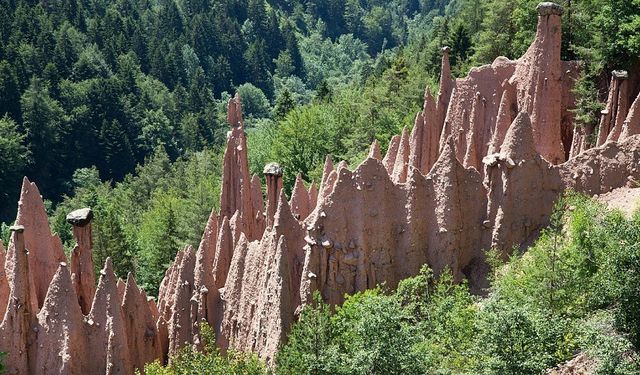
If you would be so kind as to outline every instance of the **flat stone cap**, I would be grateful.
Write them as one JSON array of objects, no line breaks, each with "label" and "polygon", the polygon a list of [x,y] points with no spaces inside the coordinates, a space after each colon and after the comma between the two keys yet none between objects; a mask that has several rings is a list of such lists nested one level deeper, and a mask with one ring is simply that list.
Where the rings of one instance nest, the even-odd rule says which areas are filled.
[{"label": "flat stone cap", "polygon": [[264,167],[263,174],[267,175],[278,176],[282,176],[283,172],[282,168],[279,164],[275,162],[270,162],[272,163],[269,163]]},{"label": "flat stone cap", "polygon": [[628,77],[628,72],[625,70],[613,70],[612,72],[612,76],[616,78],[623,79],[629,78]]},{"label": "flat stone cap", "polygon": [[542,2],[537,5],[536,9],[541,16],[552,15],[561,15],[564,13],[564,9],[561,5],[551,2]]},{"label": "flat stone cap", "polygon": [[22,233],[24,232],[24,226],[22,225],[14,225],[9,228],[11,232],[15,232]]},{"label": "flat stone cap", "polygon": [[449,53],[451,49],[449,46],[445,46],[441,48],[441,51],[444,53]]},{"label": "flat stone cap", "polygon": [[93,213],[91,209],[87,207],[73,211],[66,216],[66,221],[72,225],[82,227],[90,223],[93,218]]}]

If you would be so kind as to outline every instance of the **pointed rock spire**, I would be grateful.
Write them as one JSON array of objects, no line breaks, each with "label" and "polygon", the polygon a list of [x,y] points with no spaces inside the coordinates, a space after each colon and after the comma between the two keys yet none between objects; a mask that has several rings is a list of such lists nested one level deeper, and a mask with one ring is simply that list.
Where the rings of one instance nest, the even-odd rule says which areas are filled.
[{"label": "pointed rock spire", "polygon": [[368,156],[369,158],[373,158],[378,160],[382,160],[382,157],[379,144],[377,140],[374,140],[371,145],[370,148]]},{"label": "pointed rock spire", "polygon": [[410,152],[409,135],[406,125],[402,132],[394,167],[393,172],[392,179],[396,182],[403,183],[406,181]]},{"label": "pointed rock spire", "polygon": [[93,212],[89,207],[71,212],[66,219],[73,227],[73,233],[77,243],[72,251],[71,268],[73,284],[77,294],[78,302],[84,315],[88,314],[91,308],[93,297],[95,293],[95,276],[92,255],[92,234],[91,221],[93,217]]},{"label": "pointed rock spire", "polygon": [[21,225],[25,227],[24,236],[25,245],[31,254],[29,258],[32,283],[38,307],[42,306],[50,282],[57,269],[60,262],[67,262],[60,239],[57,235],[52,235],[50,229],[47,215],[41,195],[36,185],[32,183],[25,177],[23,181],[17,216],[16,225]]},{"label": "pointed rock spire", "polygon": [[117,278],[114,272],[111,257],[106,260],[104,268],[100,272],[100,277],[92,307],[87,319],[89,338],[88,353],[92,353],[93,357],[89,364],[90,368],[89,373],[131,373],[133,369],[131,360],[129,356],[128,347],[121,307],[121,303],[117,286]]},{"label": "pointed rock spire", "polygon": [[[437,160],[432,169],[445,169],[452,165],[460,164],[459,163],[456,156],[455,143],[453,136],[450,136],[445,143],[443,148]],[[435,166],[438,165],[438,167]]]},{"label": "pointed rock spire", "polygon": [[144,371],[144,365],[162,357],[162,351],[159,334],[156,324],[156,319],[147,300],[146,294],[138,287],[132,274],[129,273],[127,279],[122,305],[127,343],[127,347],[134,369]]},{"label": "pointed rock spire", "polygon": [[439,87],[438,100],[436,106],[438,127],[441,127],[444,122],[450,99],[452,95],[454,87],[454,80],[452,79],[449,58],[450,47],[446,46],[442,48],[441,70]]},{"label": "pointed rock spire", "polygon": [[554,164],[562,163],[565,159],[564,146],[562,142],[561,117],[562,97],[562,80],[563,74],[561,60],[561,16],[564,10],[560,5],[544,1],[537,6],[538,18],[536,37],[526,53],[519,59],[513,76],[509,82],[516,84],[518,107],[520,111],[525,111],[530,114],[536,150],[548,161]]},{"label": "pointed rock spire", "polygon": [[2,240],[0,240],[0,323],[4,316],[8,302],[9,295],[10,291],[8,280],[5,270],[5,251],[3,245]]},{"label": "pointed rock spire", "polygon": [[292,284],[290,272],[292,266],[289,262],[289,250],[286,243],[285,236],[281,235],[278,240],[275,254],[270,275],[268,278],[265,289],[273,292],[268,295],[266,301],[263,301],[264,305],[263,314],[271,318],[266,321],[266,327],[261,327],[262,338],[258,342],[255,348],[259,353],[267,354],[264,358],[267,363],[273,364],[277,351],[282,342],[284,342],[294,320],[293,312],[295,307],[290,297],[297,292]]},{"label": "pointed rock spire", "polygon": [[329,176],[334,169],[333,163],[330,155],[326,155],[323,171],[322,178],[321,180],[319,190],[321,194],[326,187]]},{"label": "pointed rock spire", "polygon": [[251,178],[249,173],[246,136],[243,127],[240,99],[238,95],[229,101],[228,112],[228,120],[232,130],[228,133],[227,142],[227,147],[224,154],[222,182],[220,200],[220,215],[230,217],[238,210],[240,213],[242,227],[250,236],[254,236],[254,232],[258,230],[255,227],[255,216],[253,212]]},{"label": "pointed rock spire", "polygon": [[218,347],[224,350],[229,347],[229,338],[235,336],[238,332],[240,323],[235,316],[236,311],[231,306],[239,306],[239,302],[242,298],[243,278],[245,270],[245,263],[249,246],[245,235],[241,234],[234,252],[227,277],[221,297],[227,307],[224,312],[224,318],[221,325],[221,334],[217,336],[216,341]]},{"label": "pointed rock spire", "polygon": [[212,281],[212,275],[209,271],[213,265],[217,245],[218,225],[218,216],[213,208],[210,214],[196,254],[195,269],[195,274],[194,279],[197,286],[204,286],[209,285]]},{"label": "pointed rock spire", "polygon": [[215,283],[215,287],[219,289],[224,287],[232,258],[234,245],[229,220],[225,217],[224,217],[218,233],[215,256],[213,264],[213,276]]},{"label": "pointed rock spire", "polygon": [[30,325],[33,319],[32,300],[33,296],[31,292],[29,276],[30,270],[30,260],[25,246],[24,227],[20,225],[11,227],[12,232],[6,262],[6,270],[10,277],[9,282],[11,288],[8,305],[2,322],[0,326],[0,352],[8,353],[4,359],[5,366],[7,373],[28,374],[30,362],[28,344],[31,333]]},{"label": "pointed rock spire", "polygon": [[440,134],[442,126],[437,117],[436,103],[428,87],[425,90],[423,110],[416,115],[415,124],[410,137],[410,165],[416,168],[424,174],[428,173],[431,167],[437,158],[438,154]]},{"label": "pointed rock spire", "polygon": [[481,156],[483,151],[481,141],[478,139],[482,137],[482,132],[485,128],[484,119],[484,114],[485,110],[484,103],[484,98],[477,94],[473,103],[470,117],[471,121],[469,125],[467,136],[467,146],[464,158],[464,163],[462,164],[466,167],[473,167],[479,170],[480,166]]},{"label": "pointed rock spire", "polygon": [[283,171],[279,164],[275,163],[270,163],[265,166],[264,171],[266,182],[267,194],[266,217],[266,224],[269,228],[273,223],[273,218],[275,214],[277,200],[282,188],[282,179]]},{"label": "pointed rock spire", "polygon": [[255,222],[255,231],[253,239],[257,239],[261,237],[265,229],[266,223],[264,214],[265,210],[261,183],[260,179],[257,175],[253,175],[251,183],[252,194],[251,195],[251,199],[253,206],[253,219]]},{"label": "pointed rock spire", "polygon": [[35,367],[34,373],[49,374],[74,374],[87,373],[88,369],[86,364],[94,354],[85,352],[87,345],[87,337],[84,330],[83,316],[66,263],[61,263],[50,284],[42,309],[37,315],[38,321],[37,348],[58,348],[54,350],[36,350]]},{"label": "pointed rock spire", "polygon": [[392,176],[395,165],[399,147],[400,145],[400,135],[394,135],[391,139],[388,148],[387,152],[382,162],[390,176]]},{"label": "pointed rock spire", "polygon": [[524,112],[520,112],[508,130],[501,148],[501,155],[506,158],[511,158],[513,163],[517,163],[522,160],[529,160],[534,159],[537,155],[535,148],[531,122],[528,113]]},{"label": "pointed rock spire", "polygon": [[184,255],[178,269],[178,274],[175,293],[175,303],[172,307],[171,312],[171,316],[168,322],[169,342],[169,354],[175,354],[182,347],[189,344],[193,337],[193,330],[194,322],[191,315],[192,307],[192,298],[194,291],[194,278],[195,256],[191,247],[189,246],[184,250]]},{"label": "pointed rock spire", "polygon": [[289,204],[294,215],[300,221],[304,220],[308,216],[312,209],[309,199],[309,192],[305,189],[304,183],[300,174],[296,175],[296,179]]},{"label": "pointed rock spire", "polygon": [[623,125],[623,129],[619,139],[623,140],[628,137],[633,135],[640,134],[640,93],[638,95],[632,104],[629,110],[626,118]]},{"label": "pointed rock spire", "polygon": [[628,73],[625,71],[613,71],[610,85],[610,89],[606,107],[602,114],[599,130],[597,145],[598,147],[608,141],[616,141],[622,131],[623,123],[627,115],[628,107]]},{"label": "pointed rock spire", "polygon": [[233,98],[229,99],[227,107],[227,121],[233,129],[243,129],[244,124],[243,119],[242,107],[240,97],[237,92]]},{"label": "pointed rock spire", "polygon": [[423,157],[423,143],[426,137],[425,132],[425,126],[424,121],[423,112],[418,112],[415,119],[413,128],[410,137],[410,153],[409,164],[413,167],[419,169],[421,165]]},{"label": "pointed rock spire", "polygon": [[279,194],[277,203],[277,207],[276,211],[274,215],[274,228],[280,228],[284,222],[287,222],[293,224],[293,220],[295,219],[294,214],[292,208],[287,201],[286,196],[283,189]]},{"label": "pointed rock spire", "polygon": [[207,321],[210,325],[214,325],[214,313],[215,307],[214,292],[215,286],[214,277],[212,272],[214,263],[217,244],[218,226],[218,218],[214,210],[212,210],[196,254],[194,281],[194,288],[198,302],[198,307],[196,319],[196,324]]},{"label": "pointed rock spire", "polygon": [[505,136],[513,120],[511,107],[513,102],[513,89],[508,85],[503,92],[501,99],[496,122],[492,135],[487,154],[493,154],[499,152],[501,146]]},{"label": "pointed rock spire", "polygon": [[314,210],[317,205],[318,199],[318,190],[315,182],[313,182],[309,190],[309,199],[311,210],[312,211]]}]

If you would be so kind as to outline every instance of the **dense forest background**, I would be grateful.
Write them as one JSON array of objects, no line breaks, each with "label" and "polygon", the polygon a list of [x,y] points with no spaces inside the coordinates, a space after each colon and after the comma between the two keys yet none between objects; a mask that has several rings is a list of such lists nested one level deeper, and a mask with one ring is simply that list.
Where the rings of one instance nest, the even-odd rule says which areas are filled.
[{"label": "dense forest background", "polygon": [[[450,45],[453,74],[463,77],[471,66],[489,62],[499,55],[516,58],[525,52],[535,33],[537,0],[475,0],[81,0],[42,1],[0,0],[0,221],[9,223],[15,216],[21,178],[25,175],[38,184],[50,211],[53,226],[69,249],[74,243],[64,216],[71,210],[88,204],[97,213],[94,225],[94,263],[99,266],[110,255],[120,276],[132,271],[151,295],[179,247],[198,242],[211,208],[217,207],[221,153],[229,126],[225,122],[226,101],[235,91],[241,94],[248,132],[251,171],[259,175],[267,161],[279,161],[285,169],[285,189],[290,189],[297,172],[308,182],[317,181],[326,153],[353,165],[363,159],[368,145],[377,138],[385,148],[389,138],[411,124],[422,103],[425,86],[436,92],[442,46]],[[640,2],[633,0],[563,0],[563,58],[583,60],[583,75],[577,86],[579,124],[596,123],[611,69],[637,67],[640,50]],[[9,236],[3,223],[0,238]]]}]

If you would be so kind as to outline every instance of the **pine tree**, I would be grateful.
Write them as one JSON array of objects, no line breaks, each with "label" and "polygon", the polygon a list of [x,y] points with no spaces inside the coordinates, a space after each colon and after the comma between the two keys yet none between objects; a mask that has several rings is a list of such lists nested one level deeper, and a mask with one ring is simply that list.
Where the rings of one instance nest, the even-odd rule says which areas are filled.
[{"label": "pine tree", "polygon": [[133,154],[130,142],[119,121],[115,119],[111,121],[105,120],[102,125],[100,132],[100,139],[103,161],[100,171],[102,179],[112,179],[116,181],[120,181],[126,173],[132,170],[135,163]]},{"label": "pine tree", "polygon": [[279,96],[277,97],[274,109],[275,120],[280,120],[284,119],[287,114],[295,107],[295,103],[290,92],[288,88],[285,88]]}]

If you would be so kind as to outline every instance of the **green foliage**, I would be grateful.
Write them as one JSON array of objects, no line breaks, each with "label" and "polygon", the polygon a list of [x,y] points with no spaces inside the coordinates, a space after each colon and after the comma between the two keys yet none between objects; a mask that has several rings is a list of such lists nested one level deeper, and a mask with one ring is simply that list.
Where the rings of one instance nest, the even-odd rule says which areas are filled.
[{"label": "green foliage", "polygon": [[[55,205],[72,192],[71,180],[75,170],[96,166],[102,179],[119,183],[162,144],[172,161],[198,151],[224,143],[227,127],[224,121],[224,106],[229,93],[236,88],[243,98],[247,125],[253,126],[261,119],[274,117],[280,122],[294,107],[308,104],[322,81],[333,95],[320,95],[320,101],[329,101],[341,90],[364,91],[363,86],[374,73],[378,79],[387,67],[387,60],[407,41],[411,19],[422,18],[421,12],[441,14],[449,1],[392,0],[389,4],[373,1],[230,0],[225,2],[137,1],[98,3],[64,2],[2,2],[3,23],[0,27],[0,116],[8,115],[26,137],[19,142],[30,151],[31,163],[17,167],[16,174],[29,176]],[[360,159],[365,151],[360,142],[349,146],[349,158]],[[7,221],[14,216],[16,207],[0,207],[0,220]],[[421,87],[425,80],[414,81]]]},{"label": "green foliage", "polygon": [[285,173],[283,177],[285,185],[289,188],[293,186],[296,173],[300,173],[305,180],[309,181],[318,175],[314,169],[323,162],[326,155],[336,151],[341,153],[345,150],[340,145],[346,130],[336,120],[335,110],[331,106],[322,104],[297,108],[291,111],[278,126],[273,140],[272,149],[273,158],[283,166]]},{"label": "green foliage", "polygon": [[27,164],[29,160],[29,152],[23,143],[26,137],[24,134],[20,133],[16,122],[5,114],[0,120],[0,185],[8,188],[0,191],[0,211],[6,209],[9,203],[16,199],[17,193],[16,189],[7,189],[11,186],[19,186],[20,180],[20,172]]},{"label": "green foliage", "polygon": [[151,295],[156,295],[159,283],[167,267],[179,249],[186,245],[198,246],[211,208],[218,205],[220,160],[219,154],[211,150],[204,150],[172,163],[163,147],[158,147],[143,166],[138,166],[136,175],[130,175],[114,187],[107,183],[101,183],[96,169],[79,169],[73,174],[73,196],[67,198],[57,207],[51,220],[54,231],[59,234],[68,252],[75,245],[70,226],[65,220],[66,214],[75,209],[88,206],[94,210],[93,233],[93,256],[96,269],[100,269],[107,257],[111,257],[118,277],[126,278],[128,272],[133,272],[140,284]]},{"label": "green foliage", "polygon": [[187,346],[180,350],[178,354],[170,359],[169,365],[164,367],[158,362],[153,363],[145,366],[145,374],[150,375],[183,375],[192,374],[215,375],[259,375],[268,374],[266,367],[254,354],[247,354],[230,350],[223,356],[215,346],[215,342],[213,330],[206,324],[201,324],[200,328],[203,339],[203,347],[201,351],[194,350],[191,346]]},{"label": "green foliage", "polygon": [[242,102],[242,108],[244,116],[249,119],[256,118],[265,118],[270,116],[271,110],[271,106],[266,96],[262,90],[248,82],[237,87],[236,92],[240,95]]}]

